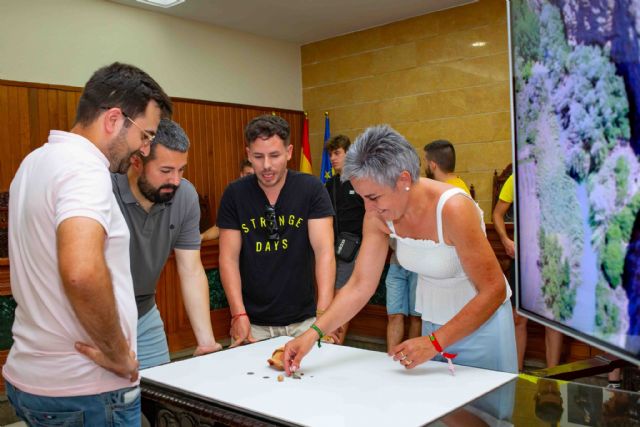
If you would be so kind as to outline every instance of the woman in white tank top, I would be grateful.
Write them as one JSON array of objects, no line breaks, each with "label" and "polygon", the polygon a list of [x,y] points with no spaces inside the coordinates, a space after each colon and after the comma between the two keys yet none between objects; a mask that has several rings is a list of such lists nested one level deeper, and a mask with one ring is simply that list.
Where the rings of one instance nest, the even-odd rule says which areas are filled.
[{"label": "woman in white tank top", "polygon": [[397,258],[403,267],[419,274],[416,307],[423,319],[423,336],[404,341],[390,350],[390,355],[408,369],[432,359],[450,360],[460,364],[517,373],[517,361],[513,321],[509,300],[510,290],[493,251],[485,235],[482,213],[473,200],[450,185],[419,176],[419,159],[413,147],[399,133],[387,126],[377,126],[366,129],[348,151],[341,179],[349,179],[355,189],[365,201],[366,214],[363,225],[363,240],[353,274],[339,295],[311,329],[286,345],[284,359],[287,372],[294,371],[322,333],[332,331],[349,320],[359,312],[376,290],[385,262],[389,237],[398,239]]}]

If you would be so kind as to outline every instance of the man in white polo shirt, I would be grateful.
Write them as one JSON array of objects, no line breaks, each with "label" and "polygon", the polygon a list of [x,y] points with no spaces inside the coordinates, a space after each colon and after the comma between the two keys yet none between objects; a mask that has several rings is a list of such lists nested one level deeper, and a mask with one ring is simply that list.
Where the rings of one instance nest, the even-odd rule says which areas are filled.
[{"label": "man in white polo shirt", "polygon": [[129,260],[129,231],[112,192],[110,172],[126,172],[132,154],[139,151],[145,156],[161,118],[171,114],[171,101],[156,82],[140,69],[126,64],[114,63],[95,72],[86,85],[78,105],[75,123],[70,132],[51,131],[47,143],[29,154],[21,164],[10,186],[9,245],[12,290],[17,306],[12,332],[14,342],[3,370],[8,396],[18,415],[32,425],[110,425],[114,422],[129,425],[140,425],[140,397],[136,348],[136,309]]}]

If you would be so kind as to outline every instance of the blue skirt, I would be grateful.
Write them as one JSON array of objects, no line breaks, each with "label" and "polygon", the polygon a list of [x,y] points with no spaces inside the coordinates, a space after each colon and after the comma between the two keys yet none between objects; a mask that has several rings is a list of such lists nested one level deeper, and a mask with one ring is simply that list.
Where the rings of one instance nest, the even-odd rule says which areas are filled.
[{"label": "blue skirt", "polygon": [[[518,370],[513,316],[510,301],[506,301],[498,309],[484,324],[473,333],[445,349],[446,352],[457,353],[454,364],[469,366],[517,374]],[[478,399],[471,405],[499,420],[507,420],[511,419],[515,397],[515,380]],[[428,321],[422,321],[422,335],[429,335],[437,330],[442,326]],[[442,356],[438,355],[433,360],[445,361]]]},{"label": "blue skirt", "polygon": [[[517,374],[518,370],[514,323],[513,319],[512,308],[509,301],[505,301],[483,325],[470,335],[462,339],[445,349],[446,352],[459,354],[454,360],[454,364],[469,366]],[[422,334],[426,336],[436,331],[442,326],[428,321],[422,321]],[[433,360],[445,361],[441,356],[437,355]]]}]

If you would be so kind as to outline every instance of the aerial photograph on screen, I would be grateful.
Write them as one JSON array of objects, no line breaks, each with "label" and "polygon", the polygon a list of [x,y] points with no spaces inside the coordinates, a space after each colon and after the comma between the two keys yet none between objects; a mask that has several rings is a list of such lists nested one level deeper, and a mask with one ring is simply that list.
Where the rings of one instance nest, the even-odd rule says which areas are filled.
[{"label": "aerial photograph on screen", "polygon": [[511,0],[511,29],[517,193],[517,229],[520,308],[600,341],[637,359],[640,354],[640,75],[640,0]]}]

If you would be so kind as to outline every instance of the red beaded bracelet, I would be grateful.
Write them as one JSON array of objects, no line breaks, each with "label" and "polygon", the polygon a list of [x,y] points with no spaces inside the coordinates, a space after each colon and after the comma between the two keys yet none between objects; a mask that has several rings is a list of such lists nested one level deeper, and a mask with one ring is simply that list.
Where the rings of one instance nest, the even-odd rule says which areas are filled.
[{"label": "red beaded bracelet", "polygon": [[455,369],[452,361],[458,354],[444,352],[444,350],[433,333],[428,336],[432,344],[438,353],[447,360],[448,365],[448,369],[449,369],[452,375],[454,375]]},{"label": "red beaded bracelet", "polygon": [[246,312],[242,312],[232,316],[231,318],[231,322],[232,322],[238,318],[244,316],[248,316]]}]

